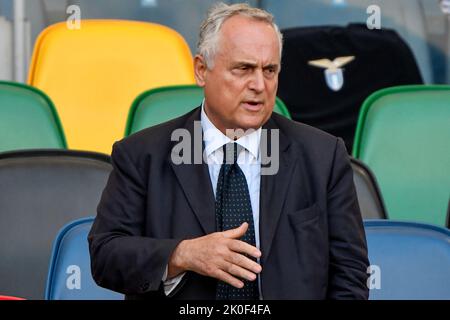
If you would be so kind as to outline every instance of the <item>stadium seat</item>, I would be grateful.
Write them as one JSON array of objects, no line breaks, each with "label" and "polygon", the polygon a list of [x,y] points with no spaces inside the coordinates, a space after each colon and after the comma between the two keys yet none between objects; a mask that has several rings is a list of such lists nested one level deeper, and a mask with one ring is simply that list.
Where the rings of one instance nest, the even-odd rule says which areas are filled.
[{"label": "stadium seat", "polygon": [[450,230],[441,227],[425,224],[387,220],[366,220],[364,224],[368,246],[369,259],[371,266],[369,272],[370,276],[368,283],[370,290],[370,300],[390,300],[394,299],[403,300],[450,300]]},{"label": "stadium seat", "polygon": [[59,119],[52,102],[44,93],[37,89],[26,85],[10,82],[0,81],[0,152],[24,149],[47,148],[63,149],[66,148],[66,143],[61,125]]},{"label": "stadium seat", "polygon": [[447,213],[446,224],[447,228],[449,228],[450,230],[450,199],[449,197],[449,201],[447,209]]},{"label": "stadium seat", "polygon": [[25,300],[25,299],[18,297],[10,296],[0,295],[0,300]]},{"label": "stadium seat", "polygon": [[353,152],[353,156],[368,165],[374,173],[380,186],[386,206],[389,218],[397,220],[408,220],[445,226],[447,205],[449,200],[450,180],[449,170],[450,166],[450,86],[403,86],[381,90],[373,94],[365,101],[360,113]]},{"label": "stadium seat", "polygon": [[411,48],[418,63],[420,70],[425,82],[429,84],[434,82],[432,66],[432,57],[429,52],[434,48],[428,42],[428,34],[427,27],[423,12],[425,8],[438,5],[435,0],[432,4],[424,4],[424,0],[306,0],[285,0],[281,1],[275,0],[265,0],[263,3],[263,8],[274,14],[276,21],[282,29],[298,27],[322,26],[325,25],[344,26],[350,23],[361,23],[366,24],[373,12],[369,13],[367,11],[370,6],[377,5],[380,9],[381,17],[381,28],[384,29],[390,28],[396,30]]},{"label": "stadium seat", "polygon": [[93,153],[62,150],[37,150],[5,153],[0,154],[0,292],[29,299],[43,299],[52,243],[59,229],[68,222],[80,218],[94,215],[102,192],[112,167],[109,162],[109,156]]},{"label": "stadium seat", "polygon": [[422,78],[411,50],[395,31],[387,29],[377,30],[369,30],[365,24],[352,24],[345,27],[330,26],[310,27],[303,27],[283,30],[284,40],[282,67],[279,78],[278,96],[283,100],[294,120],[300,121],[328,132],[344,139],[349,154],[351,151],[360,107],[366,98],[372,93],[380,89],[392,86],[411,84],[422,84]]},{"label": "stadium seat", "polygon": [[351,165],[353,170],[355,187],[362,216],[363,219],[386,219],[387,216],[383,200],[375,177],[369,168],[363,163],[357,159],[351,158]]},{"label": "stadium seat", "polygon": [[70,149],[97,151],[110,154],[113,143],[123,137],[126,119],[130,105],[136,96],[149,89],[162,86],[178,84],[193,84],[194,80],[192,57],[189,48],[183,38],[173,30],[161,25],[143,22],[116,20],[81,20],[81,29],[71,31],[64,22],[53,25],[44,30],[37,39],[31,63],[28,81],[48,94],[54,102],[62,121]]},{"label": "stadium seat", "polygon": [[[203,89],[194,85],[186,85],[182,86],[170,86],[153,89],[145,92],[135,99],[130,110],[127,122],[125,136],[129,135],[145,128],[173,119],[182,115],[201,105],[203,98]],[[290,119],[290,115],[284,103],[277,97],[274,110]]]},{"label": "stadium seat", "polygon": [[103,288],[98,286],[93,279],[91,274],[90,259],[87,237],[93,222],[93,218],[84,218],[71,222],[63,227],[56,238],[54,242],[47,282],[45,297],[48,300],[124,300],[124,295]]}]

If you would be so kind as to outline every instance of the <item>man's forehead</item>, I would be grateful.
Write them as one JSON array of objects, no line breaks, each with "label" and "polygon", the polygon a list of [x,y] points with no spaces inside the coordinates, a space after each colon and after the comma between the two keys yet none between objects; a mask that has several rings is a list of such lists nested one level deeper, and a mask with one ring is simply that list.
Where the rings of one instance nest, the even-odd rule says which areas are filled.
[{"label": "man's forehead", "polygon": [[[246,17],[240,17],[233,22],[232,19],[239,16],[235,16],[228,19],[224,24],[220,33],[218,48],[218,54],[226,56],[231,60],[253,63],[263,60],[267,63],[279,63],[279,41],[275,30],[269,23]],[[225,25],[228,22],[232,23]]]},{"label": "man's forehead", "polygon": [[276,33],[274,28],[269,22],[246,16],[237,14],[231,17],[224,21],[221,28],[220,33],[222,35],[234,35],[232,36],[240,35],[244,35],[255,33],[265,33],[269,34],[272,33],[276,38]]},{"label": "man's forehead", "polygon": [[254,48],[250,46],[246,47],[232,46],[219,47],[216,58],[220,59],[224,62],[229,65],[236,66],[240,65],[255,66],[260,66],[264,67],[270,65],[280,65],[280,58],[279,54],[278,49],[271,48],[267,48],[267,50],[259,50]]},{"label": "man's forehead", "polygon": [[254,67],[258,67],[260,66],[264,68],[267,67],[277,67],[281,64],[280,63],[279,61],[275,59],[271,59],[266,61],[263,61],[255,59],[230,59],[229,63],[233,66],[237,67],[241,66]]}]

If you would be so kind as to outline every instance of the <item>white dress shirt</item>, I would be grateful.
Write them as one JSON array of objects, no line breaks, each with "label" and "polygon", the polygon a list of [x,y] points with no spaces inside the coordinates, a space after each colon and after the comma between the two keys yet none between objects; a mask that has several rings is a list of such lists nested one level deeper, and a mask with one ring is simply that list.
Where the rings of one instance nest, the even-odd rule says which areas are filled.
[{"label": "white dress shirt", "polygon": [[[235,142],[244,147],[238,156],[237,162],[244,174],[247,181],[252,209],[255,232],[256,247],[260,249],[259,224],[260,177],[261,170],[260,149],[261,128],[245,135],[235,141],[232,140],[215,127],[206,114],[202,102],[201,117],[201,123],[205,147],[204,151],[206,155],[210,178],[214,194],[216,194],[216,191],[218,178],[223,161],[223,145],[231,142]],[[162,280],[164,283],[164,290],[166,295],[170,294],[180,282],[185,273],[179,275],[171,279],[167,279],[167,266]]]}]

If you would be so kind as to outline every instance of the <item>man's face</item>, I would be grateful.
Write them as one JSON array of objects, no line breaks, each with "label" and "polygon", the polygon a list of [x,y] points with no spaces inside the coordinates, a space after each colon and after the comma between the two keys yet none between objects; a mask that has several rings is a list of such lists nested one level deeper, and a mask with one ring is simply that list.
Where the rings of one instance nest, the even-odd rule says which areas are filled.
[{"label": "man's face", "polygon": [[279,44],[276,32],[270,24],[252,19],[244,16],[237,15],[226,20],[222,26],[219,37],[218,49],[214,61],[212,69],[208,69],[202,56],[195,56],[195,68],[197,84],[204,88],[205,98],[205,109],[206,113],[215,126],[224,133],[228,129],[256,129],[262,126],[268,119],[272,113],[275,102],[280,64]]}]

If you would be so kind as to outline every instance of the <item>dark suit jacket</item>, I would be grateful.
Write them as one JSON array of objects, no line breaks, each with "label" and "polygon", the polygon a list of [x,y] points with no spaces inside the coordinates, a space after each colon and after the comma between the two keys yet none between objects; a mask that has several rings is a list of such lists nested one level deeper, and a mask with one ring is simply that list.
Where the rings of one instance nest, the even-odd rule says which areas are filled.
[{"label": "dark suit jacket", "polygon": [[[264,299],[365,299],[369,296],[366,284],[368,262],[365,236],[354,186],[351,166],[342,140],[309,126],[289,120],[274,113],[263,128],[280,130],[280,166],[277,175],[261,175],[260,208],[260,239],[262,255],[261,291]],[[176,142],[171,141],[171,133],[178,128],[186,128],[193,134],[193,120],[200,120],[200,107],[186,115],[166,123],[143,130],[114,144],[112,155],[113,169],[98,207],[98,213],[89,236],[92,273],[98,285],[126,294],[128,298],[165,298],[161,280],[172,251],[182,239],[192,238],[215,232],[214,196],[207,165],[182,164],[176,166],[171,160],[171,151]],[[214,299],[216,280],[189,271],[181,283],[170,296],[181,299]]]}]

